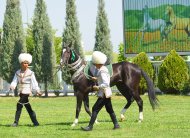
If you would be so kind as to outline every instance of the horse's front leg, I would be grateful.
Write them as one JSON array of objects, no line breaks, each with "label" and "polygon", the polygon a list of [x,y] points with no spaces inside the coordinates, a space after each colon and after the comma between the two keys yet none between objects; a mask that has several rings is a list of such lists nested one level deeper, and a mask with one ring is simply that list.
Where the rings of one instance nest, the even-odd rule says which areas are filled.
[{"label": "horse's front leg", "polygon": [[76,95],[77,103],[76,108],[76,112],[75,119],[72,125],[70,126],[74,127],[78,124],[78,120],[79,114],[81,110],[81,108],[83,96],[79,91]]},{"label": "horse's front leg", "polygon": [[142,34],[142,36],[140,41],[140,45],[142,45],[143,44],[145,31],[143,29]]},{"label": "horse's front leg", "polygon": [[164,29],[166,30],[164,31],[166,36],[168,37],[169,33],[175,28],[175,25],[171,23],[172,24],[166,25],[168,26]]},{"label": "horse's front leg", "polygon": [[160,37],[163,42],[167,39],[167,35],[168,33],[166,27],[166,25],[162,25],[160,28]]},{"label": "horse's front leg", "polygon": [[87,112],[90,117],[92,116],[90,115],[92,115],[90,110],[89,107],[89,97],[87,93],[86,97],[85,95],[83,100],[84,104],[85,110]]},{"label": "horse's front leg", "polygon": [[190,39],[190,27],[187,27],[185,30],[186,34],[187,33],[189,41]]}]

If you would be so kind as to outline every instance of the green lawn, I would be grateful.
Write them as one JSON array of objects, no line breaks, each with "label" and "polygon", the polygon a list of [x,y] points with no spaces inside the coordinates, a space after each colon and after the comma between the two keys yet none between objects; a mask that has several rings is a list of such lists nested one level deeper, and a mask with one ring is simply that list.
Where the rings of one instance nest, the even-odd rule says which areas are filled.
[{"label": "green lawn", "polygon": [[[100,124],[94,126],[93,131],[89,132],[85,132],[81,130],[81,126],[85,126],[88,125],[89,117],[83,107],[80,114],[79,125],[74,128],[70,127],[75,117],[75,113],[76,97],[66,97],[44,98],[35,98],[31,97],[30,100],[33,108],[37,115],[40,125],[39,127],[32,127],[31,124],[32,124],[28,115],[24,107],[19,123],[19,127],[14,128],[9,126],[14,122],[14,115],[16,108],[16,103],[19,98],[11,97],[0,97],[0,137],[5,138],[9,137],[13,138],[18,137],[24,138],[37,137],[55,138],[64,137],[69,138],[106,137],[133,138],[139,137],[144,138],[182,138],[189,137],[190,133],[190,96],[179,96],[163,95],[158,97],[160,103],[160,107],[154,113],[152,110],[148,100],[148,96],[142,96],[144,103],[144,120],[141,124],[137,122],[138,116],[138,108],[136,103],[134,102],[126,113],[125,115],[126,119],[124,122],[119,122],[121,128],[117,130],[112,130],[113,125],[109,116],[106,112],[105,108],[102,109],[99,114],[98,117]],[[124,97],[120,96],[114,96],[112,99],[113,107],[119,120],[120,115],[120,111],[126,102]],[[90,96],[90,104],[91,108],[97,98],[94,96]]]}]

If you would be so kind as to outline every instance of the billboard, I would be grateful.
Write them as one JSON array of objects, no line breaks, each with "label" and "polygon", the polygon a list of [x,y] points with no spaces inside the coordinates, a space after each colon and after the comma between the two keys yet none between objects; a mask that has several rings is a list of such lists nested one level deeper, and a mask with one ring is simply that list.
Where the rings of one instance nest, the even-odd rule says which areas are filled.
[{"label": "billboard", "polygon": [[174,49],[181,55],[190,55],[190,0],[123,0],[123,14],[124,42],[125,56],[134,56],[141,52],[146,52],[150,56],[156,56],[167,55],[169,51]]}]

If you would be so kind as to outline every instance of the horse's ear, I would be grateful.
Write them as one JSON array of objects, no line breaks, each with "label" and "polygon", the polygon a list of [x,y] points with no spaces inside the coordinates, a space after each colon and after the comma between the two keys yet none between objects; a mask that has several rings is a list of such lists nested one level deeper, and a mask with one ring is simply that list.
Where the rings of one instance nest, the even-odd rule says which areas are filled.
[{"label": "horse's ear", "polygon": [[67,43],[65,42],[63,42],[62,47],[62,48],[66,48],[67,47]]},{"label": "horse's ear", "polygon": [[72,45],[72,42],[70,42],[69,44],[68,42],[68,47],[70,47],[71,49]]},{"label": "horse's ear", "polygon": [[72,49],[68,46],[66,46],[66,50],[69,51]]},{"label": "horse's ear", "polygon": [[63,48],[68,49],[69,48],[71,44],[66,42],[63,42],[62,47]]}]

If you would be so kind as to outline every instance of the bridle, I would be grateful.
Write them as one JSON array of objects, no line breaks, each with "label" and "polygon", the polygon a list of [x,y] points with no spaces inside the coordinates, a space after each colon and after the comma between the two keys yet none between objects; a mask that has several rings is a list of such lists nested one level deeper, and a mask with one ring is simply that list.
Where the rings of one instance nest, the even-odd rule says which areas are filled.
[{"label": "bridle", "polygon": [[[68,61],[70,57],[70,53],[68,49],[69,48],[63,48],[61,56],[60,65],[60,66],[64,67],[63,66],[68,64],[69,61]],[[66,59],[66,61],[64,60],[62,59]]]},{"label": "bridle", "polygon": [[67,47],[65,48],[63,48],[61,59],[60,63],[63,67],[63,64],[67,66],[69,70],[70,71],[74,72],[72,76],[72,80],[73,80],[77,77],[82,73],[82,71],[86,65],[86,63],[85,65],[83,59],[81,59],[81,57],[77,55],[74,51]]}]

